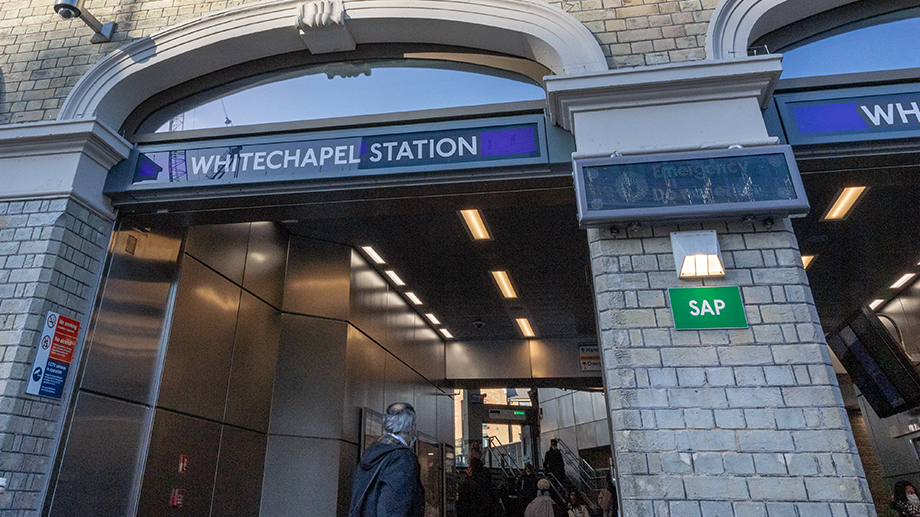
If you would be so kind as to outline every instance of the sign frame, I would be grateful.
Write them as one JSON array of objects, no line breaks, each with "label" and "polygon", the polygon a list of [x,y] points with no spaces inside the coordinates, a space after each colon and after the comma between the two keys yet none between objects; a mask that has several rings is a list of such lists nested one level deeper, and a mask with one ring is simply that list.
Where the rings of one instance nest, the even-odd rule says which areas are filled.
[{"label": "sign frame", "polygon": [[[723,330],[746,329],[750,327],[746,314],[743,298],[741,294],[740,286],[696,286],[692,287],[669,288],[668,293],[669,305],[676,330]],[[688,324],[683,324],[687,316],[681,315],[679,318],[677,312],[675,312],[675,302],[674,298],[675,292],[689,293],[691,291],[699,293],[706,291],[713,293],[717,291],[728,292],[730,291],[733,298],[732,302],[737,301],[741,319],[743,319],[744,325],[716,325],[692,326]],[[702,307],[698,307],[701,312],[706,310]],[[698,315],[693,315],[692,317],[698,317]]]},{"label": "sign frame", "polygon": [[[687,222],[743,216],[805,216],[810,208],[791,146],[785,145],[773,145],[761,147],[650,154],[596,158],[574,158],[574,177],[579,223],[582,228],[605,227],[612,223],[629,223],[638,221],[663,222]],[[769,155],[782,155],[788,168],[795,199],[717,203],[709,204],[660,206],[595,210],[590,207],[586,188],[587,184],[585,176],[588,168],[671,162]]]}]

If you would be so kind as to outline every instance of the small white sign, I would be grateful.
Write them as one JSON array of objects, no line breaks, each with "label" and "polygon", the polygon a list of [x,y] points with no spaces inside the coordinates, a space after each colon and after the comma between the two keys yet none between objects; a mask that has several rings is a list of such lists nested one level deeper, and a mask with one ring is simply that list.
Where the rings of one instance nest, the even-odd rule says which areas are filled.
[{"label": "small white sign", "polygon": [[599,349],[599,346],[594,345],[590,346],[579,346],[580,352],[580,359],[581,371],[586,372],[601,371],[602,367]]}]

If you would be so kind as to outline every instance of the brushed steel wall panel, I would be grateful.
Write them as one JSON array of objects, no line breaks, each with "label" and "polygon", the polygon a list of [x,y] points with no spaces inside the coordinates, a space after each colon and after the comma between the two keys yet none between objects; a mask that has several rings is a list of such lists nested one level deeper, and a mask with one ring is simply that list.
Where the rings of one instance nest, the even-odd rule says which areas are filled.
[{"label": "brushed steel wall panel", "polygon": [[[93,331],[87,342],[81,388],[152,406],[156,390],[154,377],[160,360],[159,355],[170,292],[176,277],[181,236],[174,232],[155,230],[146,232],[126,228],[115,233],[111,262],[93,321]],[[133,254],[126,251],[133,248]]]},{"label": "brushed steel wall panel", "polygon": [[339,486],[339,468],[341,443],[337,440],[319,439],[302,437],[269,435],[262,495],[260,517],[323,516],[335,516]]},{"label": "brushed steel wall panel", "polygon": [[283,310],[287,312],[345,320],[349,317],[351,267],[351,247],[300,237],[292,236],[290,240],[289,258],[285,282]]},{"label": "brushed steel wall panel", "polygon": [[413,366],[422,375],[436,384],[440,384],[445,378],[445,343],[435,331],[428,326],[420,316],[414,314],[413,321],[414,327],[413,346],[416,350],[415,356],[416,362]]},{"label": "brushed steel wall panel", "polygon": [[215,483],[213,502],[210,517],[245,516],[258,516],[260,507],[267,440],[266,434],[239,429],[229,426],[223,426]]},{"label": "brushed steel wall panel", "polygon": [[261,298],[279,310],[282,306],[282,300],[284,285],[284,276],[287,257],[288,241],[287,233],[275,223],[269,222],[256,222],[251,224],[250,234],[243,281],[243,287]]},{"label": "brushed steel wall panel", "polygon": [[449,379],[531,378],[530,347],[526,339],[518,341],[487,341],[449,342],[446,346],[446,372]]},{"label": "brushed steel wall panel", "polygon": [[530,341],[532,370],[534,378],[549,378],[560,377],[564,378],[579,377],[600,377],[602,372],[581,372],[579,344],[579,340],[541,340],[535,339]]},{"label": "brushed steel wall panel", "polygon": [[342,410],[345,398],[346,372],[347,324],[343,322],[283,313],[271,411],[270,430],[272,434],[337,438],[342,434]]},{"label": "brushed steel wall panel", "polygon": [[419,431],[432,437],[436,437],[438,432],[438,406],[437,401],[440,391],[422,378],[416,375],[415,377],[416,381],[414,389],[414,405],[417,415],[417,427]]},{"label": "brushed steel wall panel", "polygon": [[350,325],[347,331],[347,384],[343,418],[343,426],[342,439],[358,443],[360,435],[360,409],[366,407],[380,413],[384,411],[384,394],[381,388],[384,384],[386,353],[381,347]]},{"label": "brushed steel wall panel", "polygon": [[246,263],[246,255],[249,238],[250,223],[237,223],[235,224],[203,225],[190,227],[187,232],[185,252],[224,275],[238,285],[242,285],[244,268]]},{"label": "brushed steel wall panel", "polygon": [[584,424],[595,420],[594,412],[593,397],[599,394],[583,391],[573,391],[574,415],[576,425],[577,424]]},{"label": "brushed steel wall panel", "polygon": [[245,291],[241,295],[239,315],[237,322],[225,415],[224,422],[267,433],[269,420],[272,394],[280,333],[280,312]]},{"label": "brushed steel wall panel", "polygon": [[415,405],[415,387],[418,377],[412,370],[392,356],[388,354],[385,361],[386,375],[384,394],[384,403],[385,407],[396,402],[406,402]]},{"label": "brushed steel wall panel", "polygon": [[386,332],[387,298],[389,285],[356,251],[352,250],[351,291],[351,298],[350,321],[364,333],[383,344]]},{"label": "brushed steel wall panel", "polygon": [[346,516],[350,508],[351,494],[351,490],[353,486],[354,470],[360,458],[360,453],[363,452],[357,445],[340,441],[339,476],[337,503],[338,509],[337,515]]},{"label": "brushed steel wall panel", "polygon": [[162,377],[158,406],[218,421],[223,418],[226,401],[234,335],[240,297],[240,288],[188,256],[183,262],[174,311],[173,320]]},{"label": "brushed steel wall panel", "polygon": [[66,441],[65,449],[56,484],[49,495],[51,502],[49,517],[120,517],[133,514],[134,506],[133,496],[135,484],[140,478],[139,452],[144,440],[144,423],[149,409],[139,405],[79,391],[73,413],[73,419]]},{"label": "brushed steel wall panel", "polygon": [[[161,517],[168,515],[208,517],[210,512],[221,431],[220,424],[164,410],[158,409],[155,416],[138,509],[137,517]],[[184,490],[182,506],[175,509],[170,503],[170,497],[174,489]],[[180,456],[187,456],[187,471],[179,472]]]},{"label": "brushed steel wall panel", "polygon": [[415,313],[410,309],[400,295],[394,291],[390,291],[386,296],[387,304],[386,333],[384,341],[381,343],[385,348],[408,364],[412,365],[416,364],[416,347],[412,346],[414,337],[414,328],[412,322],[412,317]]},{"label": "brushed steel wall panel", "polygon": [[446,396],[439,396],[437,401],[438,419],[438,432],[437,436],[439,443],[448,444],[453,447],[455,438],[454,415],[454,398]]}]

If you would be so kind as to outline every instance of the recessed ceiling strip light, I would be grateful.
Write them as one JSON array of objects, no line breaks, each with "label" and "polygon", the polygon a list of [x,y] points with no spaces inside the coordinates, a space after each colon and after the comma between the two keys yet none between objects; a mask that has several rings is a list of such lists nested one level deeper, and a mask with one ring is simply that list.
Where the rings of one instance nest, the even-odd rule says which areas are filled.
[{"label": "recessed ceiling strip light", "polygon": [[535,337],[535,334],[528,319],[526,318],[516,318],[516,321],[522,333],[526,337]]},{"label": "recessed ceiling strip light", "polygon": [[862,186],[850,187],[845,188],[841,191],[829,210],[821,220],[842,220],[846,218],[855,204],[863,194],[867,187]]},{"label": "recessed ceiling strip light", "polygon": [[875,300],[869,304],[869,309],[874,310],[884,303],[884,299],[877,299]]},{"label": "recessed ceiling strip light", "polygon": [[517,295],[510,280],[510,278],[506,271],[491,271],[492,274],[502,294],[506,298],[517,298]]},{"label": "recessed ceiling strip light", "polygon": [[382,258],[376,251],[373,247],[369,246],[364,246],[361,248],[370,259],[375,263],[379,265],[381,264],[385,264],[385,262]]},{"label": "recessed ceiling strip light", "polygon": [[912,279],[916,276],[916,273],[908,273],[899,278],[895,283],[890,286],[891,289],[899,289],[909,282]]},{"label": "recessed ceiling strip light", "polygon": [[471,235],[474,240],[489,240],[492,238],[479,211],[475,209],[468,209],[459,211],[469,230]]},{"label": "recessed ceiling strip light", "polygon": [[436,325],[440,325],[440,322],[433,313],[426,313],[425,315],[432,324]]},{"label": "recessed ceiling strip light", "polygon": [[405,292],[406,297],[410,299],[411,302],[415,305],[423,305],[422,301],[421,301],[415,293],[411,292]]},{"label": "recessed ceiling strip light", "polygon": [[395,271],[391,270],[388,270],[384,273],[398,286],[406,286],[405,282],[397,275]]},{"label": "recessed ceiling strip light", "polygon": [[444,337],[448,339],[453,339],[453,335],[445,328],[438,329]]}]

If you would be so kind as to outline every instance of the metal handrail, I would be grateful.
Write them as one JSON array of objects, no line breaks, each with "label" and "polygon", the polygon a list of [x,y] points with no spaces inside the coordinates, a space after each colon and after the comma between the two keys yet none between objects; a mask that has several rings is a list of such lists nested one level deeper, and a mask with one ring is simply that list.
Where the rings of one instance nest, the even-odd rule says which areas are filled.
[{"label": "metal handrail", "polygon": [[[491,460],[493,458],[494,450],[498,450],[499,458],[499,468],[507,478],[516,478],[520,476],[521,469],[517,466],[513,457],[507,452],[501,452],[501,449],[509,449],[511,445],[504,445],[498,437],[494,436],[487,436],[488,444],[487,450]],[[490,460],[490,467],[493,465]]]}]

